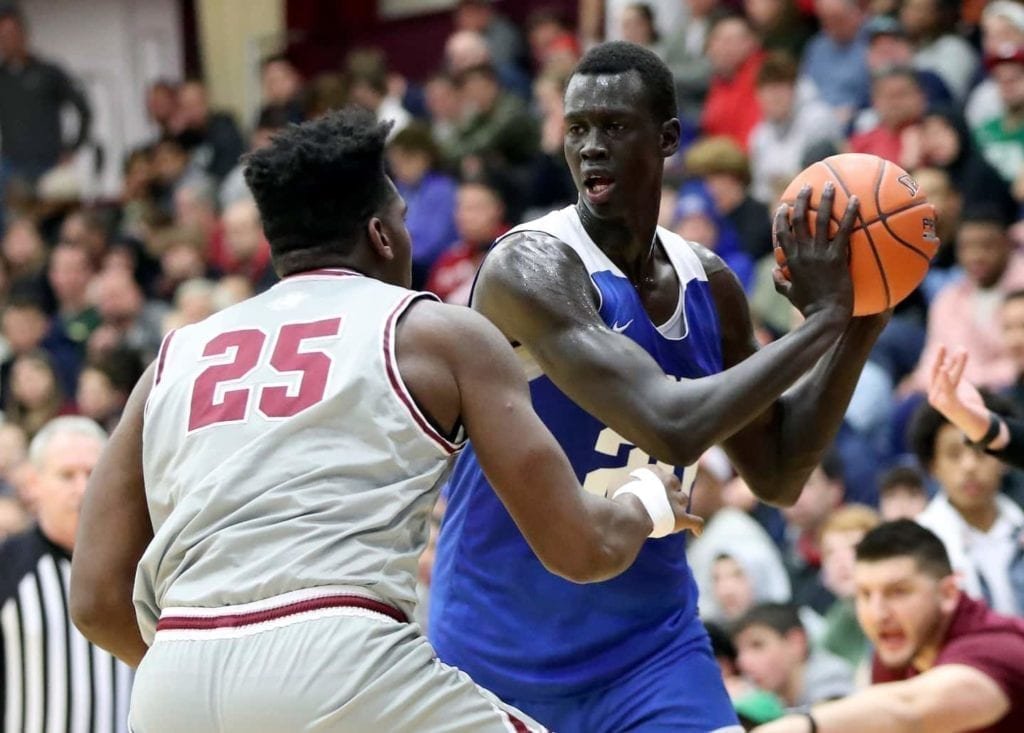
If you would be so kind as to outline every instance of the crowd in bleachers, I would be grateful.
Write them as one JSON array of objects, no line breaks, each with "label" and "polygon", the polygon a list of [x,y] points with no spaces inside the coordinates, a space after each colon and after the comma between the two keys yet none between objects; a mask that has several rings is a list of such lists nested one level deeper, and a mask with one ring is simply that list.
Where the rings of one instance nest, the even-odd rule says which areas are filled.
[{"label": "crowd in bleachers", "polygon": [[[604,3],[606,35],[656,50],[673,72],[686,145],[667,164],[659,224],[715,250],[733,269],[748,293],[759,339],[765,344],[794,327],[800,314],[773,289],[770,214],[783,188],[806,165],[839,151],[879,154],[910,171],[935,205],[942,246],[923,285],[900,305],[872,353],[830,457],[815,471],[796,505],[783,511],[759,504],[715,449],[702,458],[693,502],[709,524],[691,552],[707,622],[715,627],[731,693],[751,721],[849,691],[869,649],[854,615],[850,577],[855,543],[882,519],[916,518],[943,538],[968,593],[1011,615],[1024,615],[1024,480],[992,457],[974,453],[924,400],[929,370],[940,345],[967,349],[969,377],[1005,415],[1024,410],[1024,6],[1010,0],[962,3],[949,0],[665,0]],[[467,303],[473,276],[491,242],[519,221],[574,201],[577,193],[562,158],[562,96],[576,59],[600,35],[588,18],[596,3],[583,2],[580,19],[541,9],[517,27],[487,0],[459,0],[442,58],[424,60],[422,78],[403,78],[375,48],[346,49],[331,72],[304,76],[284,51],[261,63],[262,105],[251,120],[212,109],[202,80],[159,81],[146,90],[147,114],[159,134],[124,160],[120,199],[82,201],[66,180],[66,162],[86,136],[90,108],[65,71],[35,58],[17,12],[0,11],[0,183],[3,187],[0,256],[0,538],[31,521],[31,499],[21,489],[27,441],[54,416],[81,413],[112,429],[132,387],[168,332],[273,286],[276,278],[238,156],[267,144],[276,130],[351,102],[394,122],[387,155],[391,176],[407,202],[415,284],[453,303]],[[42,119],[68,105],[78,113],[80,134],[68,141]],[[14,82],[27,72],[43,75],[47,98],[35,100]]]}]

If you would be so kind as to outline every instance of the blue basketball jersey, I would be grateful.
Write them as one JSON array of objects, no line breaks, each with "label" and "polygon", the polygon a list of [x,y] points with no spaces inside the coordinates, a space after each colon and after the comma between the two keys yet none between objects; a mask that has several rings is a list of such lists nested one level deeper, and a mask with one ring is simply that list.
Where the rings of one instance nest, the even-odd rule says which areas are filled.
[{"label": "blue basketball jersey", "polygon": [[[441,659],[468,672],[476,682],[503,697],[541,699],[572,695],[610,683],[667,648],[686,646],[705,633],[697,617],[697,588],[685,561],[686,538],[680,534],[646,542],[633,565],[618,577],[597,584],[575,584],[549,573],[535,556],[485,478],[470,443],[457,461],[447,490],[448,504],[439,540],[431,587],[429,635]],[[632,284],[587,235],[572,205],[511,230],[546,232],[572,247],[587,268],[600,303],[599,313],[608,326],[639,343],[671,378],[697,378],[722,370],[718,317],[703,266],[687,242],[661,227],[656,233],[676,271],[680,285],[678,306],[671,320],[659,326],[653,324]],[[516,348],[528,375],[534,408],[566,452],[584,489],[600,495],[621,483],[631,470],[655,461],[574,403],[544,375],[524,347]],[[676,469],[689,490],[696,467]]]}]

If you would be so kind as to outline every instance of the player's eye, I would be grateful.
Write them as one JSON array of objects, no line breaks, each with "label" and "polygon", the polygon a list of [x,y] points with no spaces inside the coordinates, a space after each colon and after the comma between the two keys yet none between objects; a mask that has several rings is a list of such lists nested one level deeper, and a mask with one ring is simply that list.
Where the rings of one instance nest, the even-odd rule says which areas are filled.
[{"label": "player's eye", "polygon": [[569,134],[575,136],[579,136],[584,133],[584,129],[582,125],[578,124],[572,124],[568,126],[567,130]]}]

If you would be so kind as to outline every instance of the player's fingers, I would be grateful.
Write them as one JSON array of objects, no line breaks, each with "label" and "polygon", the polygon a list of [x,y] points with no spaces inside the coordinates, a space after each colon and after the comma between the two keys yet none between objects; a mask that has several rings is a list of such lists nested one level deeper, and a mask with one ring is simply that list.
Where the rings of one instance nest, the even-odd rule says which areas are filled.
[{"label": "player's fingers", "polygon": [[829,226],[831,222],[835,191],[835,187],[833,181],[827,181],[824,186],[819,205],[817,209],[815,240],[818,243],[823,244],[828,241],[828,236]]},{"label": "player's fingers", "polygon": [[677,532],[687,531],[688,530],[698,537],[702,534],[704,526],[704,518],[689,513],[685,513],[681,516],[677,517],[675,528]]},{"label": "player's fingers", "polygon": [[859,214],[859,199],[856,195],[852,195],[849,200],[845,211],[840,223],[836,238],[836,240],[841,240],[845,243],[847,243],[852,232],[857,218]]},{"label": "player's fingers", "polygon": [[811,236],[808,221],[808,214],[810,207],[810,199],[812,192],[810,185],[805,185],[801,190],[796,199],[793,214],[793,230],[795,243],[799,246],[809,242]]},{"label": "player's fingers", "polygon": [[772,228],[774,245],[782,248],[784,252],[791,246],[792,234],[790,216],[790,211],[791,207],[786,203],[782,203],[776,210],[773,219],[773,226]]},{"label": "player's fingers", "polygon": [[788,298],[792,288],[792,283],[781,268],[778,265],[772,268],[772,276],[776,292]]}]

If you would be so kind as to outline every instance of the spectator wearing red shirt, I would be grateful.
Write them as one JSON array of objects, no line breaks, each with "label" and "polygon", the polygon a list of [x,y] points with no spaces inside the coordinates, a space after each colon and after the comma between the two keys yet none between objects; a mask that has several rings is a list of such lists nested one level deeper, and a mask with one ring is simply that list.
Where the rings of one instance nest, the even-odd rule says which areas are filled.
[{"label": "spectator wearing red shirt", "polygon": [[858,545],[855,574],[857,618],[875,649],[871,686],[844,699],[815,706],[809,715],[791,715],[756,729],[757,733],[805,733],[810,730],[835,733],[923,731],[947,733],[978,731],[985,733],[1017,733],[1024,729],[1024,620],[995,614],[982,603],[969,598],[960,591],[943,544],[936,535],[909,519],[883,524],[868,533]]},{"label": "spectator wearing red shirt", "polygon": [[915,70],[908,66],[888,67],[874,75],[872,82],[872,106],[878,117],[878,124],[869,131],[853,135],[850,141],[850,152],[874,154],[893,162],[908,170],[916,168],[921,161],[921,123],[927,108],[927,100]]},{"label": "spectator wearing red shirt", "polygon": [[462,183],[457,191],[455,217],[456,226],[460,239],[437,260],[430,272],[426,288],[446,302],[467,305],[473,280],[487,250],[494,240],[510,228],[505,224],[505,204],[499,189],[484,180],[473,180]]},{"label": "spectator wearing red shirt", "polygon": [[717,17],[709,28],[706,54],[711,64],[713,74],[701,122],[703,134],[711,136],[724,135],[732,138],[746,151],[751,130],[761,121],[762,113],[756,94],[756,80],[765,56],[756,33],[749,20],[741,15],[732,14]]}]

